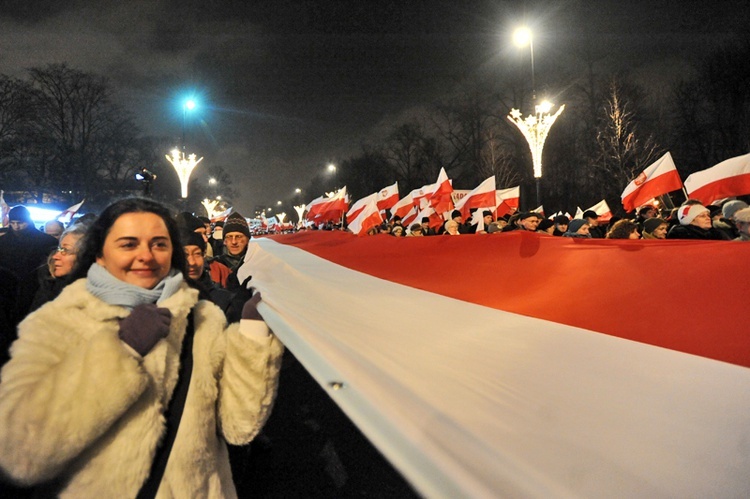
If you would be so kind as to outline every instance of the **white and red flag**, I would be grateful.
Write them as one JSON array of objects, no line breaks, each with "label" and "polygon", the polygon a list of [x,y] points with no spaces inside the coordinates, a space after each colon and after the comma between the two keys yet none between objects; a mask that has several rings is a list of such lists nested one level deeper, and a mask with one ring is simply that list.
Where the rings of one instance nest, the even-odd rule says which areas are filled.
[{"label": "white and red flag", "polygon": [[431,196],[435,190],[438,184],[427,184],[418,189],[414,189],[411,193],[412,199],[413,204],[419,209],[423,209],[430,204],[429,201]]},{"label": "white and red flag", "polygon": [[213,223],[220,221],[225,221],[231,212],[233,208],[234,207],[230,207],[225,210],[215,215],[209,220]]},{"label": "white and red flag", "polygon": [[[750,440],[750,324],[712,310],[745,310],[750,266],[737,264],[748,257],[744,245],[715,241],[644,241],[556,238],[522,231],[473,237],[365,238],[338,231],[312,231],[253,240],[238,278],[250,274],[263,299],[257,308],[271,329],[370,440],[424,497],[750,497],[750,455],[745,444]],[[658,300],[641,300],[636,314],[628,304],[637,290],[657,290],[670,298],[671,307]],[[694,292],[696,283],[711,282],[711,293]],[[410,310],[394,321],[383,310]],[[550,269],[566,278],[550,279]],[[606,262],[606,271],[591,262]]]},{"label": "white and red flag", "polygon": [[665,155],[642,171],[634,180],[629,183],[621,194],[622,204],[626,212],[630,212],[652,200],[652,199],[675,190],[680,190],[683,185],[670,153],[668,151]]},{"label": "white and red flag", "polygon": [[708,205],[715,201],[723,198],[750,194],[750,154],[728,159],[710,168],[690,175],[685,181],[685,187],[689,198],[700,200],[704,205]]},{"label": "white and red flag", "polygon": [[64,210],[56,217],[58,221],[64,224],[68,224],[72,220],[73,216],[77,213],[85,201],[85,199],[80,202]]},{"label": "white and red flag", "polygon": [[510,187],[512,188],[501,189],[496,191],[496,215],[498,218],[507,214],[511,214],[518,210],[520,194],[520,186]]},{"label": "white and red flag", "polygon": [[404,227],[408,227],[409,225],[415,221],[419,211],[420,211],[416,206],[412,206],[411,210],[404,216],[402,218],[402,223]]},{"label": "white and red flag", "polygon": [[346,192],[345,186],[329,196],[317,198],[308,205],[308,210],[307,219],[313,221],[320,222],[337,221],[342,218],[348,207],[348,198]]},{"label": "white and red flag", "polygon": [[373,227],[382,223],[383,219],[379,208],[377,205],[376,198],[369,199],[369,201],[352,221],[348,223],[348,229],[353,233],[359,235],[364,235]]},{"label": "white and red flag", "polygon": [[481,184],[461,198],[455,205],[455,209],[460,211],[464,219],[468,219],[471,208],[482,209],[488,209],[495,212],[496,204],[496,194],[495,177],[494,175],[485,180]]},{"label": "white and red flag", "polygon": [[[598,221],[600,225],[606,224],[610,221],[612,217],[612,213],[610,209],[606,200],[601,200],[600,202],[589,208],[586,211],[590,210],[595,212],[598,216]],[[578,213],[577,213],[575,218],[579,218]],[[580,208],[577,209],[580,210]]]},{"label": "white and red flag", "polygon": [[392,185],[384,188],[380,190],[377,194],[377,205],[380,210],[390,209],[399,201],[399,197],[398,182],[396,182]]},{"label": "white and red flag", "polygon": [[368,195],[352,204],[349,210],[346,214],[347,220],[354,220],[365,207],[372,201],[377,201],[378,193],[373,193]]},{"label": "white and red flag", "polygon": [[429,198],[429,203],[437,213],[444,213],[453,210],[454,207],[451,195],[453,191],[452,182],[447,175],[444,168],[441,168],[436,184],[435,190],[431,194]]},{"label": "white and red flag", "polygon": [[420,223],[423,218],[428,218],[428,226],[434,229],[438,229],[445,221],[441,215],[442,214],[437,213],[434,208],[430,206],[427,206],[419,212],[413,220]]},{"label": "white and red flag", "polygon": [[409,193],[403,198],[398,201],[395,205],[391,207],[391,217],[398,216],[403,219],[410,211],[415,205],[413,201],[413,193]]}]

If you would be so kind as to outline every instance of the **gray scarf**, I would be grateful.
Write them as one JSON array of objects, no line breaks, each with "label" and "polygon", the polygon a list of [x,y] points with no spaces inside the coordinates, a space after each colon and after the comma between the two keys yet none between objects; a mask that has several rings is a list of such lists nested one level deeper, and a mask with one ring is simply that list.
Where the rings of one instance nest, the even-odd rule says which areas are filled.
[{"label": "gray scarf", "polygon": [[171,296],[178,290],[183,280],[182,273],[174,269],[152,289],[148,289],[126,283],[112,276],[105,268],[94,262],[87,273],[87,290],[95,296],[112,305],[118,305],[131,309],[138,305],[150,303],[159,303]]}]

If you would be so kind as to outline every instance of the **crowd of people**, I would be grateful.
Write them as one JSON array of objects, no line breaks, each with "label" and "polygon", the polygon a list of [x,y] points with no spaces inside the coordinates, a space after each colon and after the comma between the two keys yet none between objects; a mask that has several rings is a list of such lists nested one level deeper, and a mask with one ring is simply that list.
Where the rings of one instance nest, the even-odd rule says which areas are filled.
[{"label": "crowd of people", "polygon": [[[235,211],[219,224],[184,211],[174,216],[167,207],[149,199],[131,198],[113,203],[99,215],[87,214],[66,226],[54,220],[37,230],[26,207],[16,206],[9,211],[10,230],[0,235],[0,324],[2,328],[0,388],[0,471],[18,483],[42,488],[45,492],[75,496],[111,495],[134,496],[145,487],[167,487],[178,495],[232,496],[231,468],[244,458],[247,443],[258,435],[274,401],[283,347],[264,324],[256,309],[260,297],[236,277],[252,235],[247,219]],[[738,199],[707,207],[692,199],[664,214],[652,205],[641,207],[632,218],[613,218],[603,225],[594,211],[585,211],[579,219],[561,215],[548,218],[536,212],[519,212],[496,219],[491,211],[473,214],[468,222],[457,209],[439,228],[432,227],[429,218],[405,227],[398,216],[371,229],[368,234],[388,233],[396,238],[529,231],[552,237],[626,239],[682,239],[750,241],[750,206]],[[202,388],[188,400],[179,383],[192,377]],[[157,471],[172,449],[179,449],[179,464]],[[190,426],[195,434],[191,439],[176,437],[174,426]],[[129,467],[115,465],[125,459]],[[165,424],[176,413],[182,415]]]},{"label": "crowd of people", "polygon": [[514,231],[528,231],[554,236],[577,238],[634,239],[681,239],[750,241],[750,209],[747,203],[734,198],[718,205],[704,206],[697,200],[688,200],[682,205],[662,214],[656,206],[648,205],[639,208],[632,218],[611,217],[606,223],[602,223],[598,214],[592,210],[584,211],[580,218],[571,218],[566,215],[559,215],[549,218],[538,212],[518,212],[495,219],[491,211],[484,210],[478,218],[474,212],[467,222],[459,210],[452,211],[450,218],[436,229],[432,226],[429,217],[405,227],[400,217],[396,216],[370,229],[368,235],[384,233],[397,237],[411,237],[441,235],[454,235],[484,233],[499,234]]}]

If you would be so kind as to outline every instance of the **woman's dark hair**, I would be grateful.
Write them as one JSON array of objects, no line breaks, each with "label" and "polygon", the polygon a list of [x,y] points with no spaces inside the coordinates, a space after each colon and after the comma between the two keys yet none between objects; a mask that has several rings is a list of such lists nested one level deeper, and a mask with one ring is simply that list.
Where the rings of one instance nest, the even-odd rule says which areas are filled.
[{"label": "woman's dark hair", "polygon": [[634,231],[638,229],[638,225],[632,221],[625,219],[623,219],[616,222],[611,228],[606,235],[606,239],[629,239],[630,234]]},{"label": "woman's dark hair", "polygon": [[186,275],[186,261],[179,234],[179,230],[171,212],[166,206],[151,199],[133,197],[117,201],[108,206],[91,225],[80,243],[77,261],[71,275],[72,280],[86,277],[90,267],[102,253],[104,242],[111,228],[119,217],[128,213],[152,213],[162,218],[166,225],[173,248],[171,260],[171,268],[178,270]]}]

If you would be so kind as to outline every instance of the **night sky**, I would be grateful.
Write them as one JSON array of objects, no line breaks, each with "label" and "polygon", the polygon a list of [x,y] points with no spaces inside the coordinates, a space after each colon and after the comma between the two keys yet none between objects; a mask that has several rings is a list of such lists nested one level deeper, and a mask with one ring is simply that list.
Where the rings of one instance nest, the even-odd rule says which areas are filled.
[{"label": "night sky", "polygon": [[[359,154],[361,142],[375,142],[404,117],[446,94],[458,81],[479,73],[527,70],[528,53],[511,45],[511,29],[524,20],[535,30],[536,79],[542,82],[562,66],[577,71],[572,53],[583,35],[593,37],[607,67],[627,69],[648,85],[667,87],[671,78],[687,70],[688,63],[736,33],[746,33],[750,1],[635,1],[617,0],[537,2],[507,1],[462,2],[434,0],[370,1],[125,1],[117,2],[0,0],[0,73],[22,77],[26,68],[65,62],[74,68],[109,77],[122,104],[131,111],[144,133],[181,139],[181,98],[187,90],[199,93],[207,106],[187,126],[187,149],[204,157],[203,165],[222,164],[231,174],[241,194],[234,207],[249,216],[254,206],[290,197],[295,187],[303,187],[328,164]],[[307,201],[323,193],[305,193]]]}]

